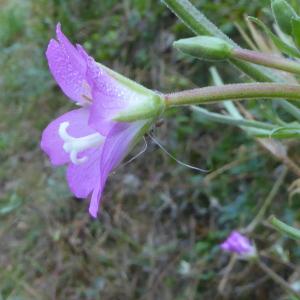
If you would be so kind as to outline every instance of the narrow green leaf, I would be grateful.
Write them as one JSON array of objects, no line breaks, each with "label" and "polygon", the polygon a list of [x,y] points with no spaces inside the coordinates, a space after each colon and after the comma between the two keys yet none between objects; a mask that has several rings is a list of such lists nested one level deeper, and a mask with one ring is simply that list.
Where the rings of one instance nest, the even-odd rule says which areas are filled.
[{"label": "narrow green leaf", "polygon": [[291,7],[287,1],[283,0],[274,0],[271,2],[272,12],[277,24],[281,30],[283,32],[287,34],[287,35],[291,35],[292,31],[292,27],[291,22],[292,19],[297,17],[297,15],[293,8]]},{"label": "narrow green leaf", "polygon": [[280,139],[289,138],[300,138],[300,127],[298,126],[291,126],[289,127],[281,127],[276,129],[271,133],[271,137],[274,138]]},{"label": "narrow green leaf", "polygon": [[268,131],[270,135],[270,131],[274,130],[274,125],[267,123],[252,120],[248,120],[234,117],[229,115],[225,115],[213,112],[211,112],[201,107],[197,106],[191,106],[191,108],[194,112],[200,116],[201,116],[200,120],[205,120],[225,124],[237,126],[243,126],[268,130]]},{"label": "narrow green leaf", "polygon": [[[228,42],[232,45],[237,46],[237,45],[210,21],[207,19],[203,13],[195,8],[189,0],[162,0],[177,16],[178,18],[182,20],[185,25],[198,35],[205,35],[218,37]],[[231,62],[232,63],[250,77],[258,81],[263,82],[281,82],[285,80],[273,72],[265,68],[248,63],[237,60],[232,59]]]},{"label": "narrow green leaf", "polygon": [[297,48],[293,47],[294,46],[289,45],[283,41],[273,33],[272,32],[263,22],[256,18],[252,17],[248,17],[249,19],[250,20],[257,24],[261,29],[265,31],[265,32],[279,50],[288,55],[292,57],[295,57],[300,58],[300,53]]},{"label": "narrow green leaf", "polygon": [[271,216],[268,220],[271,225],[278,231],[283,234],[286,235],[291,238],[296,240],[300,240],[300,230],[286,224],[278,219],[274,216]]},{"label": "narrow green leaf", "polygon": [[297,47],[300,48],[300,18],[294,18],[291,20],[292,28],[292,33],[293,39]]},{"label": "narrow green leaf", "polygon": [[22,200],[15,194],[13,194],[9,199],[2,204],[0,206],[0,215],[6,215],[10,213],[16,209],[22,204]]},{"label": "narrow green leaf", "polygon": [[[221,38],[229,42],[233,45],[237,45],[203,15],[200,11],[195,8],[189,0],[162,0],[183,22],[189,28],[198,35],[209,35]],[[266,68],[259,67],[252,64],[243,62],[236,60],[230,60],[235,66],[249,76],[257,81],[262,82],[286,82],[285,78],[276,74],[275,74]],[[297,107],[285,100],[278,101],[282,107],[291,114],[299,118],[300,113]],[[297,49],[292,47],[292,53],[295,54],[290,56],[300,57],[300,53]]]}]

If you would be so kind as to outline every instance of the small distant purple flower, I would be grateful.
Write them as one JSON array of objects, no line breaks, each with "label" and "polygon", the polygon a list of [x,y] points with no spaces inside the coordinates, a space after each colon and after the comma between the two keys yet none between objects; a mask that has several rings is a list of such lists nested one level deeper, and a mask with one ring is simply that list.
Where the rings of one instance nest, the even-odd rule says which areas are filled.
[{"label": "small distant purple flower", "polygon": [[65,114],[50,123],[42,135],[41,148],[49,157],[54,166],[68,164],[66,177],[71,191],[77,198],[86,198],[91,195],[89,211],[93,217],[97,217],[100,199],[109,174],[122,160],[135,142],[136,138],[141,135],[151,124],[151,119],[140,120],[128,123],[115,121],[116,117],[123,111],[139,105],[146,96],[130,88],[113,77],[106,68],[95,62],[80,45],[73,46],[61,30],[60,23],[56,29],[57,40],[51,39],[47,48],[46,55],[51,73],[64,93],[80,107]]},{"label": "small distant purple flower", "polygon": [[225,241],[220,245],[221,249],[227,252],[234,253],[235,253],[242,257],[251,257],[256,255],[256,249],[255,247],[248,238],[244,236],[237,231],[233,231]]}]

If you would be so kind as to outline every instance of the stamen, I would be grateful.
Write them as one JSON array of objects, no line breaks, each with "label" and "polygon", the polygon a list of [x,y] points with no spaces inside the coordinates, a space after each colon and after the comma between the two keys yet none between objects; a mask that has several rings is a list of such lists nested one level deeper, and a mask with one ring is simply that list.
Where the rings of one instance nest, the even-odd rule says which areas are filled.
[{"label": "stamen", "polygon": [[81,164],[87,161],[88,157],[87,156],[81,157],[83,158],[78,158],[77,155],[78,153],[75,151],[71,151],[70,156],[71,161],[75,164]]},{"label": "stamen", "polygon": [[178,159],[169,152],[158,140],[154,138],[154,136],[149,133],[148,135],[156,145],[158,145],[162,151],[166,153],[168,156],[174,160],[179,164],[185,167],[195,170],[199,172],[203,172],[206,173],[210,171],[208,170],[202,169],[188,164]]},{"label": "stamen", "polygon": [[83,151],[88,149],[97,147],[101,145],[104,139],[99,133],[96,133],[85,136],[84,137],[76,138],[72,136],[67,132],[67,128],[69,127],[70,123],[68,122],[62,122],[59,127],[58,132],[59,135],[64,142],[63,147],[63,148],[66,153],[70,153],[70,159],[72,163],[77,164],[81,164],[87,161],[88,157],[86,156],[79,158],[78,159],[78,154]]},{"label": "stamen", "polygon": [[90,104],[92,103],[92,99],[89,97],[83,94],[82,93],[82,97]]},{"label": "stamen", "polygon": [[83,81],[82,85],[85,90],[85,93],[80,96],[86,101],[84,102],[83,103],[84,106],[89,105],[92,103],[91,89],[89,85],[86,81]]}]

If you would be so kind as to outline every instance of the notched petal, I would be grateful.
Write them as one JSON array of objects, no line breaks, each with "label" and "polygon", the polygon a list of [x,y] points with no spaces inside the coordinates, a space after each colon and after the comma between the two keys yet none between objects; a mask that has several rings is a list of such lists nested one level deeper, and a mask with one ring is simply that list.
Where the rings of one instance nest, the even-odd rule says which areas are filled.
[{"label": "notched petal", "polygon": [[51,73],[65,94],[75,102],[84,103],[85,101],[83,94],[87,97],[91,98],[90,88],[87,85],[86,76],[86,72],[87,68],[86,61],[82,55],[70,42],[67,38],[62,32],[59,23],[57,26],[57,41],[53,39],[50,40],[46,53],[46,55]]},{"label": "notched petal", "polygon": [[43,132],[40,146],[43,151],[48,155],[52,164],[56,166],[64,164],[70,161],[69,155],[63,148],[64,140],[59,136],[59,131],[60,125],[64,122],[68,122],[70,125],[68,129],[70,134],[75,137],[82,137],[96,132],[88,126],[88,115],[89,117],[88,109],[83,108],[75,110],[71,111],[61,116],[50,123]]},{"label": "notched petal", "polygon": [[84,198],[88,197],[98,184],[100,180],[100,162],[101,148],[91,149],[86,151],[81,155],[87,157],[87,159],[84,163],[76,165],[74,164],[70,164],[67,169],[67,179],[70,189],[75,196],[79,198]]}]

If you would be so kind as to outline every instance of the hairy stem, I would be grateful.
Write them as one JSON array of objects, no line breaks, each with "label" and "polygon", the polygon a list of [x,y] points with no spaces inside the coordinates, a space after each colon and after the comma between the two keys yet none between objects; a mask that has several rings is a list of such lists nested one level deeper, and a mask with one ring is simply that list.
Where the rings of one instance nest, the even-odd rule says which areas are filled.
[{"label": "hairy stem", "polygon": [[[220,30],[211,22],[198,10],[191,4],[189,0],[162,0],[184,23],[188,27],[197,35],[208,35],[218,37],[225,40],[235,47],[240,47],[235,43],[226,35]],[[280,76],[273,73],[268,69],[253,65],[252,63],[244,62],[237,59],[230,59],[230,62],[246,74],[251,78],[259,82],[285,82],[286,80]],[[298,119],[300,115],[300,110],[295,106],[291,104],[288,106],[288,101],[282,99],[279,103],[282,107],[284,109],[290,112],[290,106],[293,106],[294,115],[296,114]]]},{"label": "hairy stem", "polygon": [[271,99],[284,97],[293,100],[300,100],[300,86],[296,85],[292,85],[272,83],[247,83],[243,84],[230,84],[222,86],[213,86],[182,91],[164,95],[166,104],[166,107],[198,104],[204,104],[217,102],[229,99],[233,100],[252,99]]},{"label": "hairy stem", "polygon": [[[192,31],[198,35],[206,35],[218,37],[226,41],[235,47],[240,47],[235,43],[226,35],[220,30],[211,22],[198,10],[187,0],[162,0]],[[276,76],[268,70],[265,70],[257,66],[255,66],[249,63],[234,59],[230,59],[231,63],[233,63],[237,68],[242,70],[246,74],[252,78],[258,81],[263,82],[279,82],[283,80],[280,77]]]},{"label": "hairy stem", "polygon": [[288,72],[298,74],[300,74],[300,64],[295,61],[281,57],[276,56],[246,49],[238,48],[234,48],[232,54],[234,58],[242,60],[272,68],[277,69]]}]

